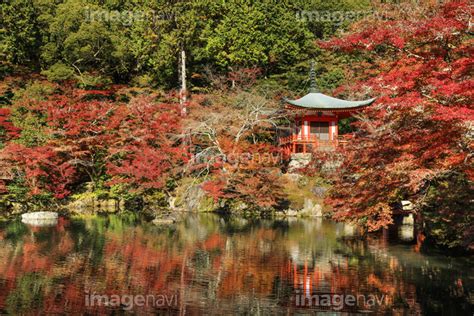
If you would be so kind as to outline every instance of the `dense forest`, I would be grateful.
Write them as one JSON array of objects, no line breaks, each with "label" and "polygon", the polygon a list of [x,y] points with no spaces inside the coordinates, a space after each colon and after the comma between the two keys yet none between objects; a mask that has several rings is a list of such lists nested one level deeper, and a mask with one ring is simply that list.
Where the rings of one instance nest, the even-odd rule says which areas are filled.
[{"label": "dense forest", "polygon": [[[311,165],[299,172],[330,189],[326,199],[328,216],[358,224],[368,231],[376,231],[392,223],[394,214],[402,200],[411,200],[427,238],[442,246],[457,249],[474,249],[472,203],[474,174],[472,164],[474,106],[472,5],[465,1],[453,1],[445,4],[408,2],[392,3],[357,0],[322,1],[318,0],[266,1],[97,1],[7,0],[2,3],[0,43],[0,170],[0,206],[5,214],[18,202],[33,208],[60,204],[92,195],[101,199],[125,200],[128,206],[143,204],[145,200],[164,207],[179,203],[197,185],[205,195],[200,206],[206,209],[248,210],[256,213],[269,214],[288,205],[291,185],[285,176],[287,157],[282,156],[277,145],[278,129],[290,124],[281,109],[281,98],[302,95],[309,86],[308,70],[311,61],[315,61],[316,82],[323,92],[346,99],[377,97],[377,101],[344,128],[355,132],[354,141],[334,154],[345,160],[335,173],[321,175],[321,164],[329,154],[314,155]],[[180,103],[181,56],[186,53],[187,103]],[[281,157],[277,159],[242,159],[249,154],[253,157]]]},{"label": "dense forest", "polygon": [[[262,76],[279,75],[287,77],[303,68],[300,63],[317,56],[320,50],[312,44],[315,38],[327,38],[352,21],[336,14],[334,20],[331,12],[354,12],[353,20],[371,12],[372,8],[369,1],[340,0],[329,3],[321,1],[292,1],[277,3],[271,1],[129,1],[7,1],[2,4],[3,19],[2,24],[2,73],[7,73],[17,66],[23,66],[32,71],[40,72],[52,81],[75,79],[85,86],[109,83],[129,83],[134,85],[176,88],[179,52],[184,49],[188,56],[188,69],[192,86],[197,90],[209,87],[211,75],[224,74],[244,68],[258,67],[262,72]],[[318,19],[312,12],[322,12],[329,16]]]}]

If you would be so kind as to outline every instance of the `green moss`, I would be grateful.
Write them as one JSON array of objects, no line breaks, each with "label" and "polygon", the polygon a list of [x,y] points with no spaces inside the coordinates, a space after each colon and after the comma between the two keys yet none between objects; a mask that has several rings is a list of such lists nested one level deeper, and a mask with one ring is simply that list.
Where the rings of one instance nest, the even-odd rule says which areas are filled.
[{"label": "green moss", "polygon": [[316,194],[311,191],[315,188],[323,188],[327,190],[329,188],[329,184],[322,178],[317,176],[313,177],[305,176],[304,175],[296,181],[292,179],[286,174],[285,194],[287,194],[288,200],[290,204],[289,207],[296,210],[304,208],[305,199],[310,199],[317,203],[322,204],[323,197],[314,195]]},{"label": "green moss", "polygon": [[98,199],[105,199],[114,198],[113,194],[108,190],[102,188],[98,188],[92,191],[87,191],[79,193],[73,194],[71,197],[72,200],[77,200]]},{"label": "green moss", "polygon": [[207,196],[205,192],[200,188],[200,184],[205,180],[202,179],[184,178],[179,181],[176,187],[174,192],[176,197],[175,203],[177,207],[187,208],[192,208],[191,211],[204,212],[210,212],[215,211],[218,207],[218,203],[211,197]]},{"label": "green moss", "polygon": [[174,191],[176,197],[175,204],[181,206],[184,204],[186,197],[187,190],[193,183],[195,179],[191,178],[182,178],[178,183]]},{"label": "green moss", "polygon": [[153,191],[144,196],[145,205],[146,204],[152,205],[156,207],[161,207],[165,208],[169,207],[168,201],[168,197],[166,193],[161,191]]},{"label": "green moss", "polygon": [[200,199],[200,201],[198,211],[201,212],[211,212],[215,211],[218,207],[218,205],[214,200],[212,197],[204,196]]}]

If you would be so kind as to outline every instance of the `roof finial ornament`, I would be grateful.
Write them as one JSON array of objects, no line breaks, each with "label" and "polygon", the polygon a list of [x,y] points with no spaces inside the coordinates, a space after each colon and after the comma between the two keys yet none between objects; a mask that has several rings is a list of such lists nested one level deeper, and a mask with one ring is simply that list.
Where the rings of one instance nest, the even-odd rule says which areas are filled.
[{"label": "roof finial ornament", "polygon": [[311,67],[309,75],[310,75],[310,87],[309,92],[312,93],[318,93],[319,91],[319,90],[316,83],[316,76],[314,66],[315,64],[313,59],[311,62]]}]

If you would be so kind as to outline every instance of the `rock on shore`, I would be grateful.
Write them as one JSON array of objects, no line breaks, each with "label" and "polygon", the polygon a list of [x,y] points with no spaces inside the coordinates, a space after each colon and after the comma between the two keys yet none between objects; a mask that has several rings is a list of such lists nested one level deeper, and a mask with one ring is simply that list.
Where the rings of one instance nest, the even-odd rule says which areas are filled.
[{"label": "rock on shore", "polygon": [[57,224],[58,218],[58,213],[54,212],[31,212],[33,213],[28,213],[22,214],[22,221],[23,223],[35,226],[53,226]]}]

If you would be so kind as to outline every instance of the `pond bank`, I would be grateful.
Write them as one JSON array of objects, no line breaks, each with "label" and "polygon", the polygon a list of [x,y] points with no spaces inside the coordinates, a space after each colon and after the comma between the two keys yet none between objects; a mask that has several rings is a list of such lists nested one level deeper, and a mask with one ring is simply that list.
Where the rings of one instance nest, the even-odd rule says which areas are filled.
[{"label": "pond bank", "polygon": [[[294,173],[281,174],[286,183],[285,192],[287,199],[278,208],[262,209],[251,208],[244,202],[231,199],[216,201],[207,194],[202,187],[202,182],[195,183],[195,179],[183,179],[171,193],[165,193],[161,192],[127,199],[111,195],[110,192],[89,190],[81,193],[74,194],[63,203],[41,205],[13,202],[7,208],[4,201],[1,220],[14,219],[24,213],[34,211],[54,211],[66,216],[75,215],[112,214],[127,211],[135,212],[143,216],[157,225],[174,225],[179,222],[190,213],[216,213],[247,218],[267,218],[280,219],[296,217],[303,218],[331,218],[332,211],[323,204],[324,198],[330,187],[323,178],[306,176]],[[418,248],[428,252],[439,247],[435,240],[426,237],[422,217],[402,213],[404,214],[394,214],[394,224],[389,226],[387,230],[392,235],[402,237],[406,242],[418,244]],[[472,254],[472,250],[463,249],[459,247],[451,249],[444,247],[449,254],[456,255],[467,255]],[[403,211],[408,207],[412,210],[414,206],[408,201],[402,201]],[[363,230],[359,226],[356,230]],[[410,223],[405,222],[408,218]]]}]

